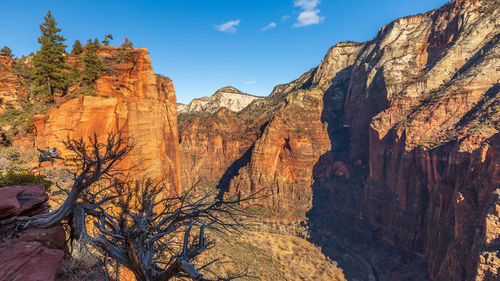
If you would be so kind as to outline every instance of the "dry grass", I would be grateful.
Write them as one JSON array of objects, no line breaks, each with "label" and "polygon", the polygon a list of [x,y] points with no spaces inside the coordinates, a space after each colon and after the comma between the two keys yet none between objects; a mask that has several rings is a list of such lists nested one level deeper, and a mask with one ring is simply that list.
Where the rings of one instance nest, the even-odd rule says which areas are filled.
[{"label": "dry grass", "polygon": [[216,263],[211,266],[211,270],[220,274],[223,276],[231,272],[247,272],[247,276],[239,280],[346,280],[342,271],[337,265],[336,262],[332,261],[322,254],[321,250],[311,243],[304,239],[290,234],[282,234],[265,231],[252,227],[252,229],[246,230],[238,234],[230,234],[225,239],[221,238],[217,238],[216,245],[203,256],[204,261],[221,258],[222,263]]},{"label": "dry grass", "polygon": [[63,261],[61,269],[58,275],[58,278],[64,280],[96,280],[95,278],[100,276],[104,277],[104,276],[100,269],[100,258],[89,248],[84,245],[83,241],[75,241],[73,244],[73,250],[70,256]]}]

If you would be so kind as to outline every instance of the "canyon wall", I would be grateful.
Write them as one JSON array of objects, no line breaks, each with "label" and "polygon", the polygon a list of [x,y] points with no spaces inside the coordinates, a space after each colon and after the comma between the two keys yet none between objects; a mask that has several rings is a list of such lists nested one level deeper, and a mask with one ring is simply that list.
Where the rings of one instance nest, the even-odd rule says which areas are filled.
[{"label": "canyon wall", "polygon": [[26,97],[26,90],[25,92],[23,77],[15,72],[14,67],[14,60],[11,58],[0,54],[0,113],[5,112],[8,108],[20,109],[19,101],[20,97]]},{"label": "canyon wall", "polygon": [[[240,112],[228,114],[224,122],[208,121],[207,116],[186,118],[180,125],[182,159],[190,159],[194,147],[203,142],[205,151],[227,151],[228,155],[216,173],[198,170],[197,176],[206,177],[231,193],[246,194],[268,186],[274,195],[261,202],[263,206],[277,212],[279,218],[294,219],[308,217],[313,237],[328,255],[329,242],[324,236],[342,238],[344,244],[366,257],[366,261],[382,280],[498,280],[499,268],[499,170],[498,155],[500,59],[499,42],[500,25],[498,1],[451,1],[440,8],[427,13],[398,19],[380,29],[375,38],[363,43],[341,42],[330,49],[321,64],[291,83],[277,86],[266,100],[255,101]],[[252,132],[248,134],[245,126],[235,126],[230,129],[239,140],[234,141],[230,136],[196,129],[205,127],[209,123],[223,125],[243,121]],[[392,255],[375,254],[367,244],[373,242],[398,250],[397,263]],[[197,161],[209,165],[217,154],[196,152]],[[427,269],[427,274],[417,269],[410,273],[411,262],[420,260]],[[353,237],[363,237],[358,244]]]},{"label": "canyon wall", "polygon": [[68,137],[73,138],[88,137],[96,134],[101,138],[105,138],[108,132],[122,130],[124,137],[131,137],[135,144],[135,148],[129,156],[121,163],[123,168],[133,167],[132,171],[133,175],[139,177],[146,176],[153,177],[166,176],[167,180],[173,191],[180,191],[179,157],[176,102],[175,92],[172,81],[167,77],[159,76],[154,73],[147,49],[127,49],[112,47],[101,47],[99,54],[110,68],[95,82],[95,95],[81,95],[77,97],[63,102],[52,108],[46,115],[36,116],[32,119],[36,129],[36,145],[41,148],[46,147],[57,147],[64,152],[62,141]]}]

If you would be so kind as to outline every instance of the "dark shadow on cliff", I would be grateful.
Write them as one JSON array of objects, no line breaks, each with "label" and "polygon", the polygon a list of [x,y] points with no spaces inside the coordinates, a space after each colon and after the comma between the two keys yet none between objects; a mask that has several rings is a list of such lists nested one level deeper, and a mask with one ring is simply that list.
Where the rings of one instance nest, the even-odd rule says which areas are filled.
[{"label": "dark shadow on cliff", "polygon": [[497,84],[492,85],[486,92],[483,99],[482,99],[470,110],[469,110],[457,124],[457,126],[463,126],[469,123],[473,120],[474,116],[479,114],[483,106],[492,99],[496,99],[500,92],[500,83],[495,83]]},{"label": "dark shadow on cliff", "polygon": [[[248,164],[251,160],[252,153],[255,145],[254,143],[240,158],[233,162],[230,166],[225,172],[219,181],[216,187],[219,191],[217,198],[222,198],[225,193],[229,191],[229,187],[231,180],[239,174],[239,170]],[[259,130],[261,135],[263,133],[269,122],[266,122],[260,126]]]},{"label": "dark shadow on cliff", "polygon": [[231,181],[234,177],[238,175],[240,169],[245,166],[250,162],[252,153],[254,146],[253,144],[243,155],[242,157],[233,162],[223,175],[219,181],[217,185],[218,192],[218,198],[221,198],[225,195],[223,194],[229,191],[229,185]]},{"label": "dark shadow on cliff", "polygon": [[[352,133],[350,123],[344,118],[345,101],[349,88],[350,80],[353,69],[349,67],[337,73],[330,88],[326,90],[323,99],[322,121],[328,123],[328,132],[332,149],[321,156],[313,168],[313,176],[314,182],[312,186],[313,195],[312,208],[307,214],[310,232],[310,241],[319,246],[324,254],[336,261],[343,270],[348,280],[428,280],[425,268],[425,263],[402,249],[385,245],[377,239],[377,232],[364,218],[364,203],[366,184],[369,174],[367,159],[369,155],[362,155],[363,162],[355,162],[360,158],[352,159],[350,154]],[[385,90],[385,81],[381,70],[378,71],[367,90],[369,95],[363,100],[355,101],[366,105],[355,106],[363,120],[369,120],[385,108],[387,100],[373,100],[388,96]],[[364,124],[367,131],[360,132],[365,139],[361,143],[368,143],[368,124]],[[364,148],[362,154],[368,154],[368,148]],[[361,78],[366,78],[366,74],[361,74]]]}]

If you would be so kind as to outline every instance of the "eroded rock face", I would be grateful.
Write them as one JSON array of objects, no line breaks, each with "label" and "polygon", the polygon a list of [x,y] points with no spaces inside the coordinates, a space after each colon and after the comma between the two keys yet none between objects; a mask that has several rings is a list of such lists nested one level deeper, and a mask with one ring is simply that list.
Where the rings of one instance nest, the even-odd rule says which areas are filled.
[{"label": "eroded rock face", "polygon": [[20,232],[15,231],[12,224],[4,223],[10,218],[14,216],[30,216],[48,211],[46,204],[48,198],[43,185],[33,185],[31,186],[16,186],[0,187],[0,220],[2,221],[0,229],[0,275],[3,280],[15,280],[38,281],[54,280],[56,276],[56,272],[64,256],[68,252],[65,239],[65,232],[61,224],[46,229],[30,228]]},{"label": "eroded rock face", "polygon": [[223,109],[218,112],[201,118],[195,118],[179,119],[181,167],[181,181],[183,187],[188,188],[194,185],[210,186],[214,187],[217,186],[224,176],[229,179],[229,175],[224,175],[232,165],[237,166],[234,162],[244,155],[250,149],[257,138],[260,134],[260,131],[246,122],[234,113],[226,109]]},{"label": "eroded rock face", "polygon": [[[498,5],[493,1],[456,1],[429,13],[397,20],[381,29],[375,39],[366,42],[352,67],[349,86],[345,98],[342,120],[348,131],[345,135],[331,131],[332,141],[346,142],[349,155],[340,155],[342,151],[333,151],[331,158],[344,162],[350,170],[350,175],[368,175],[349,180],[342,176],[320,174],[314,187],[330,193],[329,212],[368,221],[375,231],[374,235],[377,239],[412,252],[427,259],[429,278],[436,280],[497,280],[498,258],[494,248],[498,248],[498,242],[484,237],[499,237],[493,222],[499,220],[494,211],[498,205],[498,196],[495,190],[498,186],[498,151],[498,100],[500,75],[495,66],[499,64],[499,38]],[[319,161],[317,172],[323,172],[333,165],[325,157],[325,161]],[[321,213],[313,204],[313,212]]]},{"label": "eroded rock face", "polygon": [[36,140],[39,147],[56,147],[64,150],[60,141],[67,137],[76,138],[92,136],[95,132],[100,138],[105,138],[108,132],[122,130],[124,136],[132,138],[136,145],[134,150],[123,163],[124,169],[140,163],[138,167],[133,169],[133,174],[138,177],[146,176],[155,177],[166,175],[173,191],[180,191],[179,158],[176,103],[175,91],[172,82],[169,78],[157,75],[153,71],[147,49],[125,49],[113,47],[101,47],[100,56],[112,64],[113,71],[105,74],[96,81],[95,91],[98,96],[83,96],[70,100],[51,110],[44,116],[37,116],[33,119],[36,129]]},{"label": "eroded rock face", "polygon": [[[321,64],[291,83],[277,86],[269,97],[262,101],[252,103],[233,118],[260,120],[260,135],[243,137],[250,148],[233,163],[225,174],[231,174],[230,179],[224,179],[231,193],[249,193],[264,187],[271,187],[274,196],[261,202],[268,208],[284,213],[290,210],[308,211],[314,241],[318,236],[333,235],[341,238],[357,233],[366,240],[389,245],[390,251],[367,246],[365,242],[350,242],[353,250],[363,255],[381,280],[427,280],[498,280],[498,208],[499,165],[498,160],[499,103],[500,27],[498,2],[489,0],[479,1],[452,1],[441,8],[425,14],[401,18],[381,28],[375,38],[363,43],[340,43],[330,49]],[[199,138],[200,133],[186,123],[181,131],[182,139],[190,139],[189,147],[196,147],[197,137],[205,143],[212,143],[207,134]],[[415,263],[427,267],[427,275],[421,268],[411,269],[418,256],[425,261]],[[328,242],[317,239],[327,254]],[[190,149],[186,149],[184,158],[190,157]]]},{"label": "eroded rock face", "polygon": [[26,92],[24,86],[23,78],[17,74],[13,70],[14,62],[12,58],[0,55],[0,113],[4,112],[8,108],[20,109],[19,100],[21,98],[26,97]]}]

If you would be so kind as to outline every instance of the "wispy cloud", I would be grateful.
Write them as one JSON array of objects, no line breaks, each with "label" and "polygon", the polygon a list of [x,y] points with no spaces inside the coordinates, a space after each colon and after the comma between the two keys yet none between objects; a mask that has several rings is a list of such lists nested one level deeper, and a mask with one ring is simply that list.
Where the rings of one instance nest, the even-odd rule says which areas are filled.
[{"label": "wispy cloud", "polygon": [[244,81],[243,83],[246,85],[251,85],[256,84],[256,81],[255,80],[252,80],[248,81]]},{"label": "wispy cloud", "polygon": [[265,31],[276,27],[277,26],[275,22],[272,22],[270,23],[261,29],[263,31]]},{"label": "wispy cloud", "polygon": [[285,15],[281,17],[281,19],[284,23],[285,22],[289,19],[290,19],[290,16],[289,15]]},{"label": "wispy cloud", "polygon": [[304,10],[312,10],[316,8],[320,3],[320,0],[295,0],[294,2],[294,6],[302,8]]},{"label": "wispy cloud", "polygon": [[222,32],[234,33],[237,29],[235,28],[239,25],[240,21],[238,18],[237,20],[229,21],[225,23],[218,25],[215,26],[216,29]]},{"label": "wispy cloud", "polygon": [[302,27],[320,23],[323,22],[325,18],[321,16],[319,16],[320,10],[317,8],[320,3],[320,0],[294,0],[294,6],[301,8],[302,11],[300,12],[296,22],[294,23],[293,27]]}]

